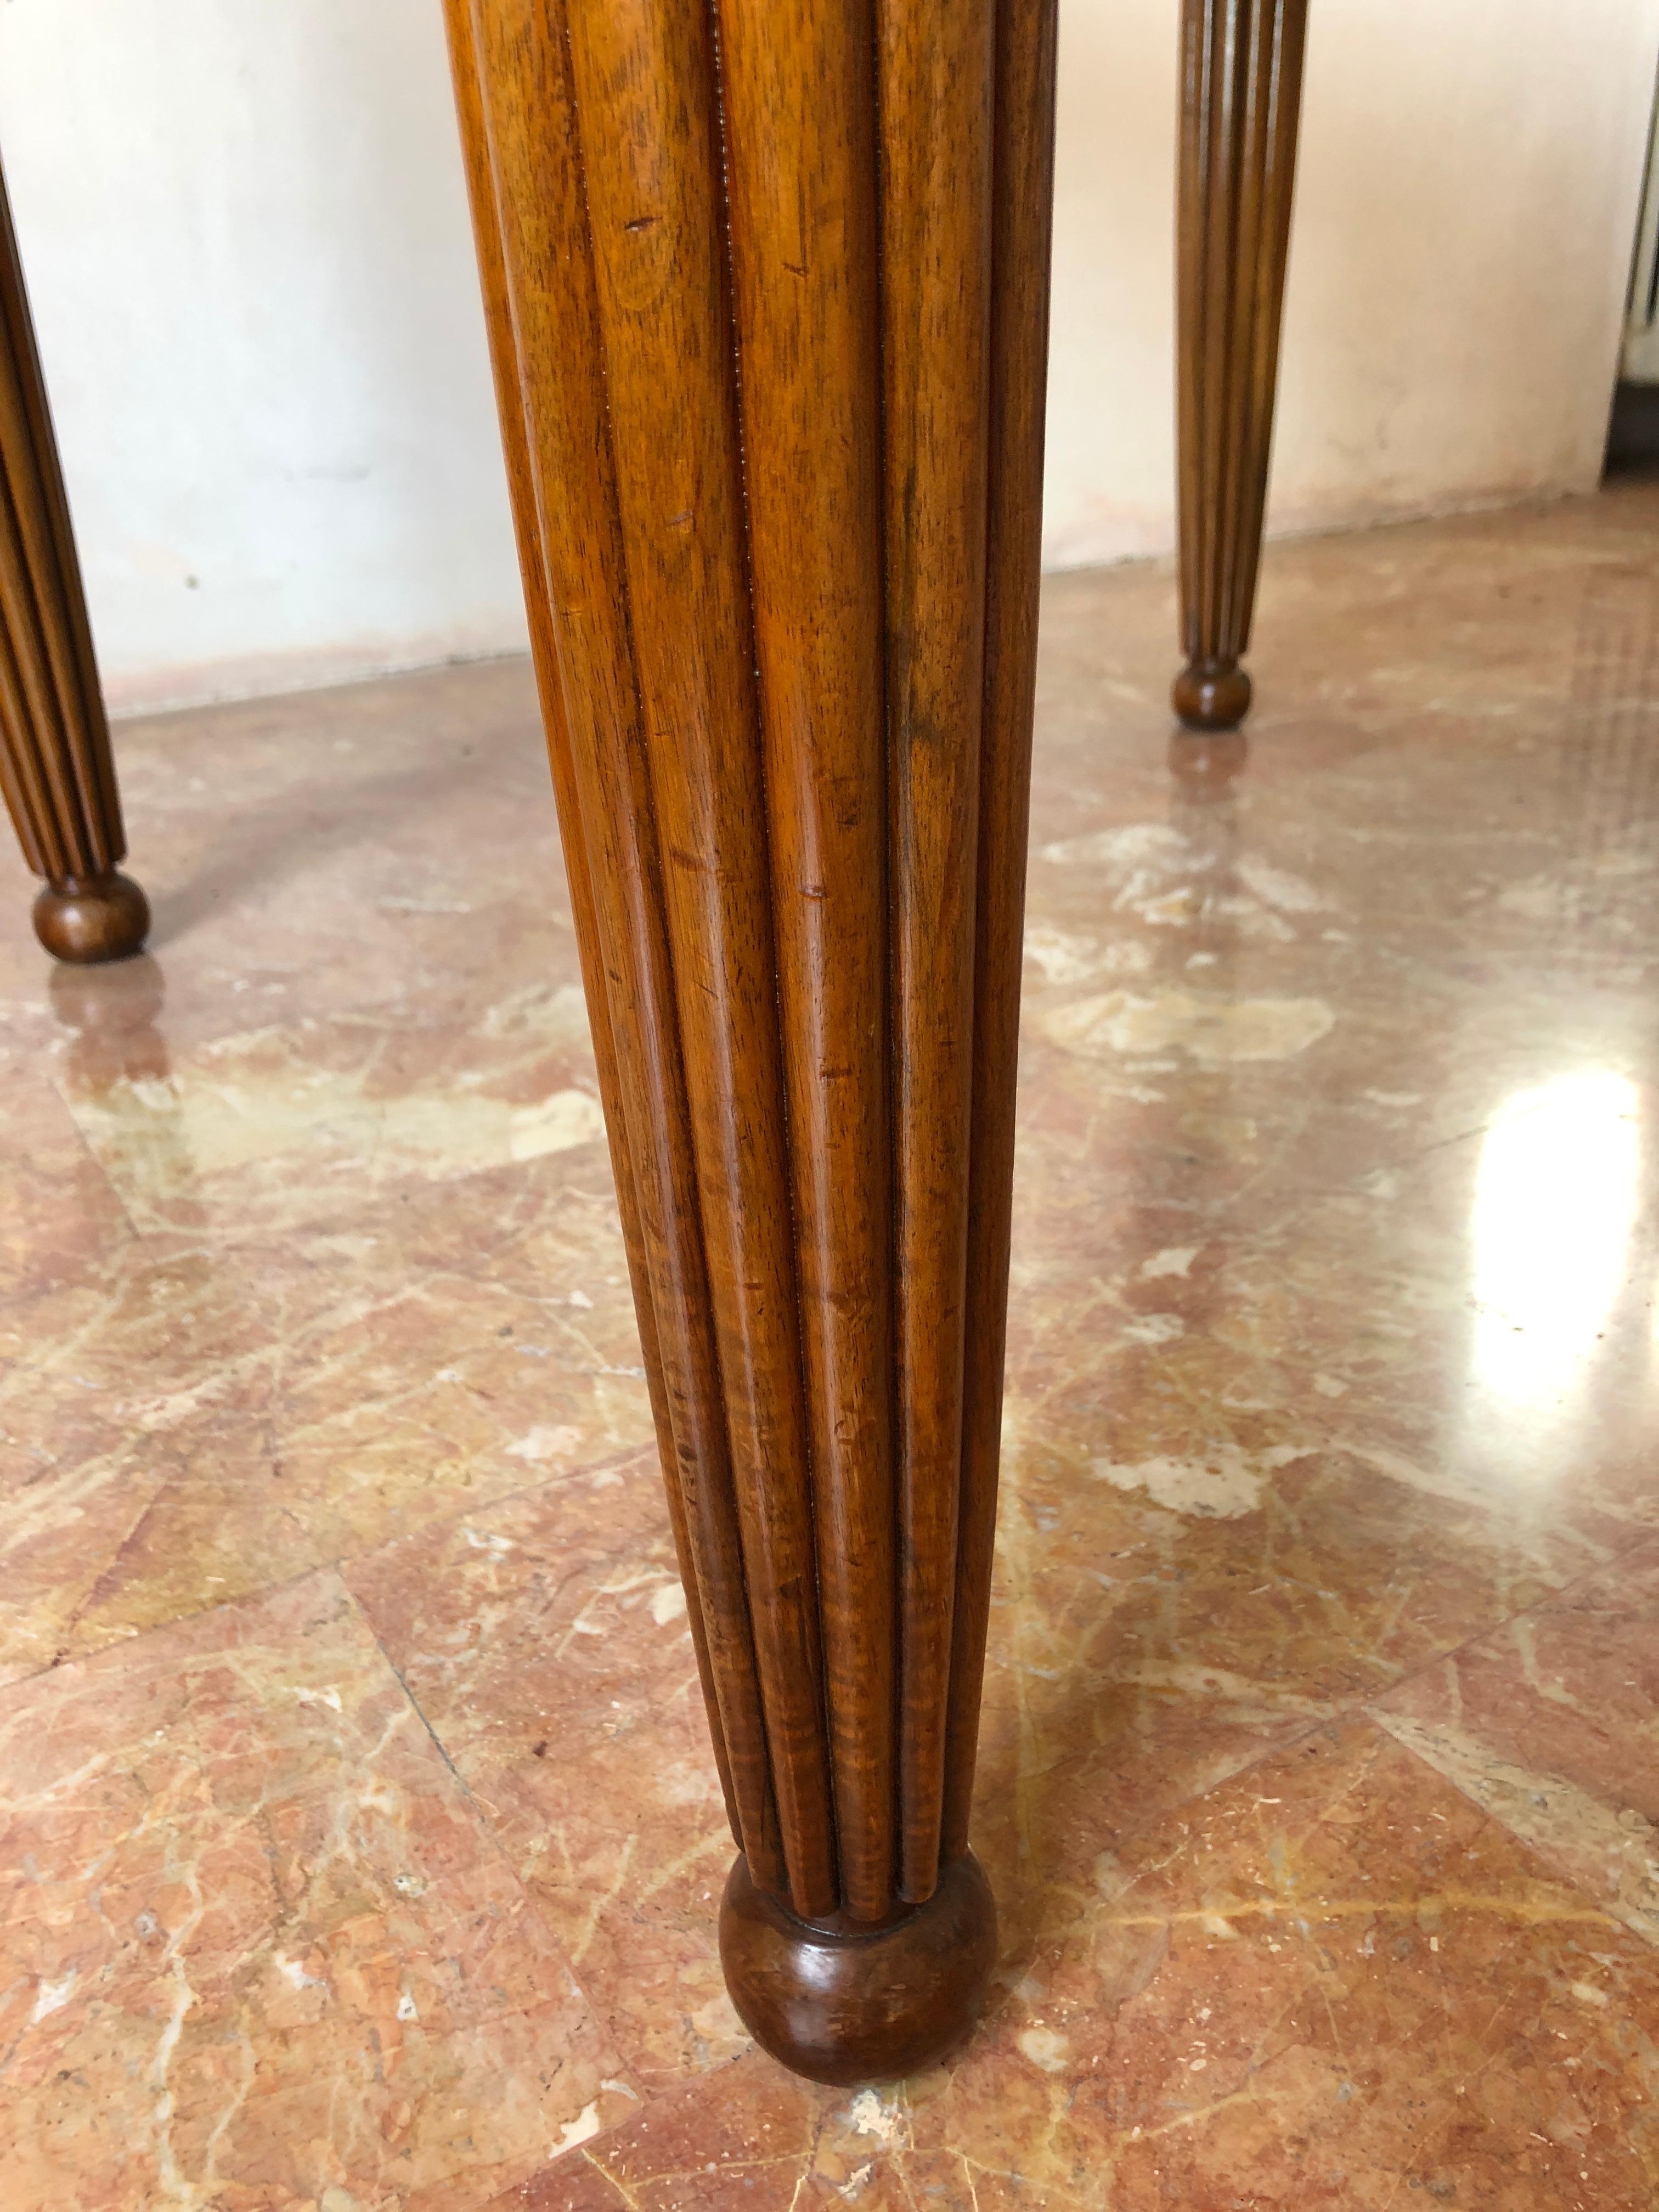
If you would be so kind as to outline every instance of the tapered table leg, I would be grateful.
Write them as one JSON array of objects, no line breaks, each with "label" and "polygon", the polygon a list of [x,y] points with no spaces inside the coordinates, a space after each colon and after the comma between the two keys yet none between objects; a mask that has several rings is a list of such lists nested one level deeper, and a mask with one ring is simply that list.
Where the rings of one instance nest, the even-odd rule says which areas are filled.
[{"label": "tapered table leg", "polygon": [[1178,236],[1177,432],[1182,642],[1188,662],[1174,684],[1173,705],[1184,725],[1204,731],[1233,727],[1250,705],[1250,681],[1239,664],[1249,643],[1261,542],[1286,261],[1308,0],[1183,0]]},{"label": "tapered table leg", "polygon": [[692,1632],[738,1856],[720,1917],[727,1984],[754,2033],[791,2066],[830,2081],[894,2075],[925,2063],[966,2027],[994,1957],[995,1907],[967,1842],[995,1503],[1035,633],[1052,156],[1054,0],[446,0],[532,632],[621,1206]]},{"label": "tapered table leg", "polygon": [[118,871],[125,843],[111,748],[64,488],[3,181],[0,179],[0,785],[29,868],[46,882],[33,907],[36,932],[49,951],[73,963],[111,960],[138,951],[149,925],[148,904],[139,887]]}]

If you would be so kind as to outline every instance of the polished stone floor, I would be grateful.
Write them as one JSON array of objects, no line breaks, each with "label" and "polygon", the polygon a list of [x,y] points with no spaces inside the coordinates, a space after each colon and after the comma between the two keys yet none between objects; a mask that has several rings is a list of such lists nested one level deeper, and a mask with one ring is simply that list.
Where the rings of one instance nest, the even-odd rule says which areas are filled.
[{"label": "polished stone floor", "polygon": [[1004,1498],[976,1838],[1003,1901],[1003,1956],[984,2027],[953,2063],[894,2090],[812,2091],[748,2046],[720,1984],[713,1910],[730,1856],[670,1553],[528,672],[503,663],[129,725],[119,734],[135,862],[157,909],[153,957],[100,975],[52,974],[29,936],[21,867],[0,860],[0,2199],[8,2212],[422,2212],[1038,2207],[1608,2212],[1659,2203],[1659,490],[1634,485],[1576,503],[1272,549],[1254,659],[1261,699],[1243,772],[1193,749],[1170,771],[1170,577],[1165,567],[1065,576],[1048,587],[1039,706]]}]

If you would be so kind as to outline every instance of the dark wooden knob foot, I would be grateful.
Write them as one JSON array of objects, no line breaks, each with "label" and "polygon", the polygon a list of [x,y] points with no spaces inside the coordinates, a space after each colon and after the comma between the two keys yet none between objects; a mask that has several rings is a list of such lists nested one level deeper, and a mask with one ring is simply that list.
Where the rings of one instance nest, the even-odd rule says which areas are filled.
[{"label": "dark wooden knob foot", "polygon": [[844,1918],[811,1923],[798,1918],[753,1883],[744,1857],[737,1858],[724,1893],[719,1941],[727,1989],[745,2026],[769,2053],[800,2075],[836,2085],[893,2079],[917,2072],[943,2056],[970,2028],[996,1956],[996,1909],[990,1885],[970,1851],[943,1869],[933,1898],[871,1930]]},{"label": "dark wooden knob foot", "polygon": [[1174,682],[1171,702],[1183,726],[1194,731],[1222,731],[1233,729],[1246,717],[1253,695],[1249,678],[1236,663],[1188,663]]},{"label": "dark wooden knob foot", "polygon": [[33,907],[33,924],[40,944],[58,959],[80,965],[126,958],[142,949],[151,921],[149,903],[141,888],[122,872],[112,871],[85,879],[69,878],[48,885],[40,892]]}]

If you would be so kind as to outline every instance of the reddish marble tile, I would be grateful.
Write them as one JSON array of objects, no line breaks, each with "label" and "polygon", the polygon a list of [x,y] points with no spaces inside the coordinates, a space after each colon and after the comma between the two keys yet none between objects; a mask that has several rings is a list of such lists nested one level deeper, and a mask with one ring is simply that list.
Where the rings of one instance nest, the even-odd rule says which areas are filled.
[{"label": "reddish marble tile", "polygon": [[[463,990],[474,1009],[522,989],[578,980],[533,679],[527,661],[514,659],[122,722],[114,732],[134,872],[150,896],[155,919],[149,949],[166,981],[165,1033],[181,1054],[228,1035],[392,1001],[411,1005]],[[28,928],[31,884],[9,842],[0,839],[0,1000],[8,1020],[44,1038],[57,1030],[52,969]]]},{"label": "reddish marble tile", "polygon": [[1047,1202],[1027,1212],[1017,1238],[1000,1535],[976,1831],[981,1853],[1033,1888],[1087,1855],[1091,1830],[1123,1831],[1547,1596],[1629,1542],[1643,1514],[1639,1458],[1619,1441],[1643,1407],[1645,1350],[1633,1337],[1591,1341],[1578,1362],[1588,1393],[1574,1412],[1480,1404],[1468,1344],[1486,1324],[1468,1309],[1469,1255],[1453,1215],[1407,1193],[1387,1208],[1292,1194],[1279,1218],[1127,1200],[1038,1134],[1022,1157],[1023,1188]]},{"label": "reddish marble tile", "polygon": [[302,1240],[234,1248],[144,1238],[122,1248],[99,1277],[0,1314],[0,1478],[9,1502],[0,1539],[0,1679],[374,1547],[392,1534],[517,1491],[547,1472],[599,1462],[650,1435],[651,1425],[609,1175],[600,1161],[562,1155],[360,1209]]},{"label": "reddish marble tile", "polygon": [[121,1202],[57,1092],[39,1072],[14,1066],[15,1055],[0,1055],[0,1123],[6,1133],[5,1174],[0,1177],[0,1307],[91,1276],[135,1233]]},{"label": "reddish marble tile", "polygon": [[0,1911],[0,2141],[9,2208],[112,2208],[168,2202],[267,2208],[331,2202],[465,2211],[627,2111],[635,2096],[531,1900],[505,1866],[337,1577],[325,1573],[0,1693],[0,1770],[5,1776]]},{"label": "reddish marble tile", "polygon": [[1659,1946],[1659,1545],[1650,1542],[1407,1680],[1372,1709],[1382,1723],[1638,1936]]},{"label": "reddish marble tile", "polygon": [[936,2125],[986,2104],[1005,2036],[1030,2068],[1010,2103],[1042,2132],[1034,2157],[1018,2123],[1006,2130],[1013,2160],[1030,2180],[1051,2176],[1056,2202],[1085,2202],[1109,2176],[1115,2203],[1178,2202],[1199,2212],[1238,2203],[1380,2206],[1414,2185],[1443,2200],[1520,2208],[1544,2202],[1637,2206],[1659,2181],[1659,2141],[1647,2124],[1644,2028],[1659,2001],[1659,1969],[1645,1949],[1435,1775],[1362,1723],[1353,1722],[1259,1765],[1102,1857],[1089,1904],[1048,1957],[1039,1954],[997,2038],[963,2061]]},{"label": "reddish marble tile", "polygon": [[1002,1516],[975,1802],[975,1844],[1016,1913],[1042,1906],[1055,1883],[1076,1882],[1103,1847],[1385,1686],[1411,1668],[1540,1593],[1538,1573],[1515,1561],[1505,1573],[1454,1515],[1395,1489],[1354,1460],[1315,1449],[1274,1468],[1274,1448],[1225,1447],[1146,1462],[1162,1498],[1085,1477],[1039,1447],[1014,1446]]},{"label": "reddish marble tile", "polygon": [[142,1074],[70,1069],[60,1086],[76,1125],[142,1232],[173,1230],[239,1241],[338,1218],[343,1188],[351,1202],[404,1184],[447,1180],[576,1147],[602,1149],[603,1132],[584,1003],[578,984],[541,985],[483,1006],[392,1004],[222,1036],[186,1051],[154,1053]]},{"label": "reddish marble tile", "polygon": [[707,2205],[714,2212],[740,2205],[767,2212],[774,2206],[853,2203],[873,2212],[919,2202],[910,2160],[899,2174],[891,2154],[893,2136],[905,2129],[903,2110],[892,2097],[869,2091],[849,2096],[800,2081],[757,2051],[717,2069],[692,2089],[656,2098],[634,2124],[619,2128],[496,2200],[491,2212],[674,2212]]},{"label": "reddish marble tile", "polygon": [[392,1661],[540,1906],[637,2078],[652,2088],[720,2061],[747,2040],[723,1989],[714,1941],[716,1905],[734,1850],[711,1752],[654,1450],[645,1450],[492,1506],[354,1562],[349,1582]]},{"label": "reddish marble tile", "polygon": [[762,2212],[818,2203],[1076,2208],[1181,2206],[1188,2212],[1279,2205],[1383,2208],[1423,2190],[1431,2200],[1528,2212],[1543,2204],[1638,2211],[1659,2186],[1650,2033],[1659,2003],[1659,1960],[1431,1771],[1358,1719],[1255,1766],[1101,1856],[1069,1919],[1035,1951],[1006,1962],[1001,1997],[974,2039],[948,2064],[900,2087],[840,2094],[799,2085],[757,2053],[634,2118],[503,2200],[539,2212],[743,2206]]},{"label": "reddish marble tile", "polygon": [[[1064,1866],[1078,1811],[1120,1825],[1155,1810],[1568,1583],[1651,1526],[1650,1285],[1659,1259],[1650,1017],[1638,998],[1448,987],[1424,994],[1353,939],[1328,952],[1322,926],[1352,895],[1243,855],[1221,902],[1241,911],[1204,920],[1206,860],[1189,834],[1135,823],[1078,836],[1102,918],[1055,902],[1073,866],[1033,867],[1022,1131],[1017,1179],[1001,1557],[981,1778],[981,1844],[1001,1865]],[[1222,924],[1251,932],[1189,981],[1169,946],[1218,942]],[[1205,993],[1258,1026],[1206,1029]]]},{"label": "reddish marble tile", "polygon": [[[98,1617],[129,1574],[132,1547],[159,1535],[164,1577],[192,1583],[183,1604],[163,1598],[161,1619],[244,1591],[251,1571],[263,1583],[315,1563],[280,1509],[252,1480],[261,1445],[258,1421],[223,1423],[217,1410],[247,1394],[246,1376],[260,1370],[264,1338],[245,1283],[191,1252],[158,1260],[138,1241],[118,1249],[98,1273],[24,1305],[0,1310],[0,1474],[7,1504],[0,1526],[0,1668],[8,1680],[150,1624],[154,1612],[126,1616],[117,1595],[110,1620]],[[205,1527],[192,1541],[179,1524],[182,1516]]]}]

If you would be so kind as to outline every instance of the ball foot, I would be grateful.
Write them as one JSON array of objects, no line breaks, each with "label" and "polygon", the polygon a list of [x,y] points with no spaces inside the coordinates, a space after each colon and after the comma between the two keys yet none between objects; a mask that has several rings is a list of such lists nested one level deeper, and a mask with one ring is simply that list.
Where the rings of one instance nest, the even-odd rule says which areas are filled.
[{"label": "ball foot", "polygon": [[137,952],[143,945],[151,921],[148,902],[141,888],[120,872],[112,871],[89,878],[66,878],[42,888],[33,906],[33,924],[41,945],[58,959],[79,964],[115,961]]},{"label": "ball foot", "polygon": [[752,1883],[744,1857],[738,1857],[726,1886],[720,1917],[720,1954],[728,1990],[746,2027],[763,2048],[791,2069],[812,2080],[838,2085],[893,2079],[918,2071],[945,2054],[970,2027],[996,1955],[996,1910],[990,1887],[976,1859],[969,1852],[943,1871],[930,1900],[866,1933],[842,1918],[829,1923],[801,1921]]},{"label": "ball foot", "polygon": [[1250,705],[1252,690],[1249,677],[1234,662],[1188,662],[1172,686],[1172,704],[1181,721],[1190,731],[1218,731],[1233,729],[1244,719]]}]

